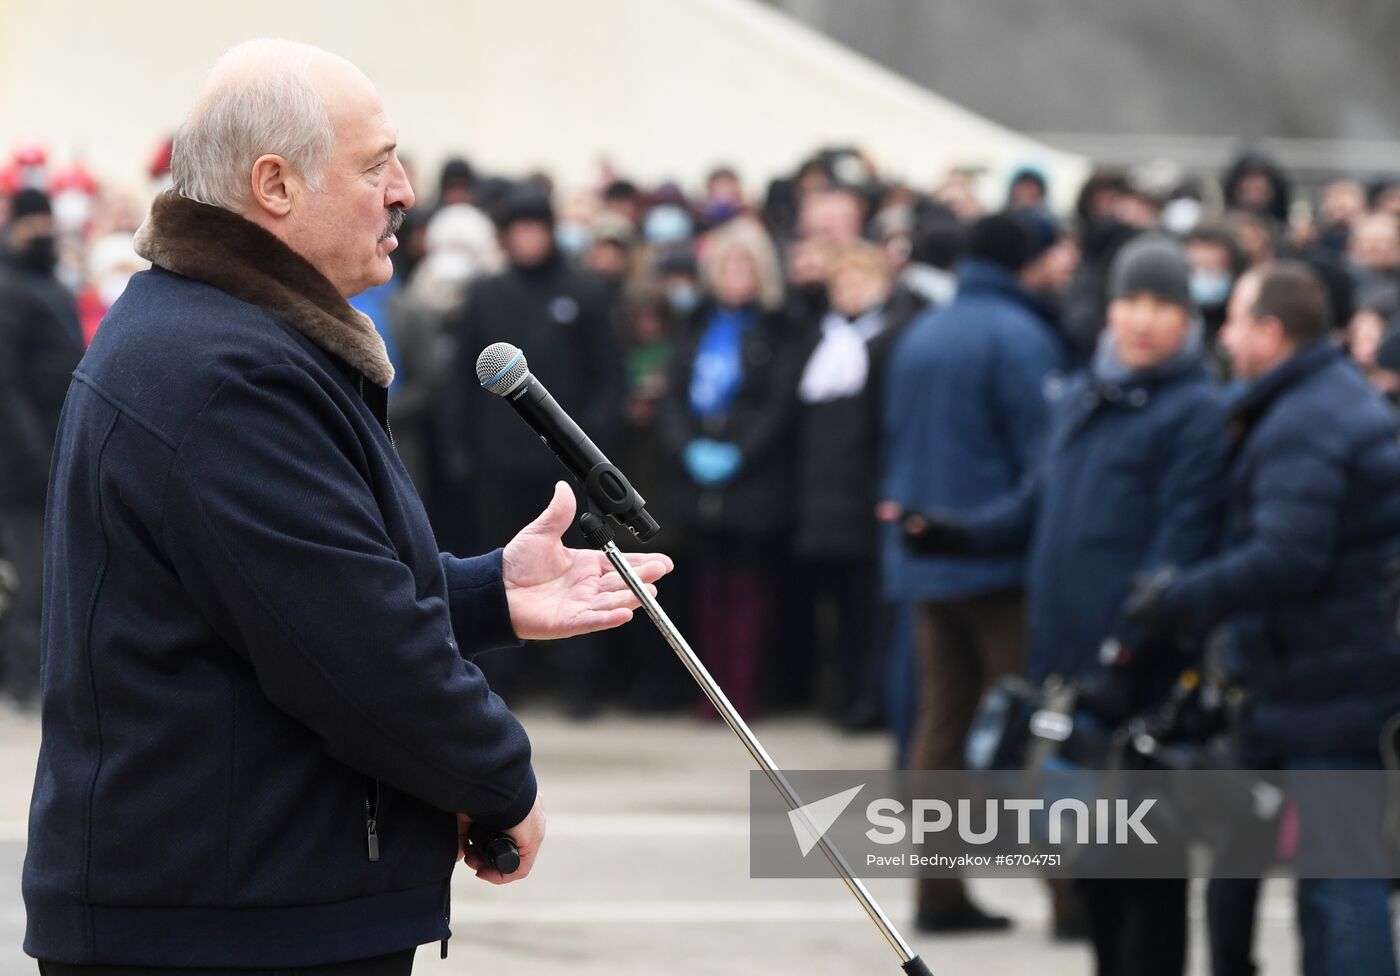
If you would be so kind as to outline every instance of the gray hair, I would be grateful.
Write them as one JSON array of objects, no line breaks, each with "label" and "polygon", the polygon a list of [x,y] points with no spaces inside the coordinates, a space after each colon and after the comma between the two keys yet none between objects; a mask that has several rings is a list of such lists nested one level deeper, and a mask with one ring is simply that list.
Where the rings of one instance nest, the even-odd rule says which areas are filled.
[{"label": "gray hair", "polygon": [[241,43],[223,54],[211,69],[205,89],[172,141],[172,184],[179,196],[241,214],[249,202],[251,167],[264,153],[282,156],[314,190],[319,190],[335,141],[335,132],[324,102],[310,80],[310,63],[322,51],[314,46],[285,40],[261,39]]}]

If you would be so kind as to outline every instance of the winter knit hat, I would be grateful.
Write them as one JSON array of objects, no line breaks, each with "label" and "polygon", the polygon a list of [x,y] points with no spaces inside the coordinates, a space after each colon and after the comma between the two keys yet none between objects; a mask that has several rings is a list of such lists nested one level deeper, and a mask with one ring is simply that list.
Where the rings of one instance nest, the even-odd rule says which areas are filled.
[{"label": "winter knit hat", "polygon": [[548,195],[539,188],[529,185],[514,188],[505,198],[497,209],[495,215],[495,222],[498,228],[503,231],[516,222],[539,222],[553,226],[555,218],[552,203]]},{"label": "winter knit hat", "polygon": [[982,218],[972,225],[966,238],[966,256],[994,263],[1014,273],[1021,271],[1032,258],[1032,241],[1024,226],[1012,216],[1004,214],[995,214]]},{"label": "winter knit hat", "polygon": [[1190,268],[1183,246],[1175,240],[1163,234],[1147,233],[1134,238],[1124,245],[1114,259],[1110,271],[1110,293],[1113,300],[1146,293],[1168,303],[1179,306],[1190,314],[1196,310],[1190,294]]},{"label": "winter knit hat", "polygon": [[52,215],[52,207],[49,197],[39,189],[27,188],[19,191],[13,195],[10,201],[10,218],[12,222],[28,216],[39,215]]},{"label": "winter knit hat", "polygon": [[1009,216],[1018,223],[1027,234],[1030,245],[1026,264],[1031,263],[1060,241],[1064,235],[1060,226],[1053,218],[1036,210],[1026,209],[1019,209],[1008,212]]}]

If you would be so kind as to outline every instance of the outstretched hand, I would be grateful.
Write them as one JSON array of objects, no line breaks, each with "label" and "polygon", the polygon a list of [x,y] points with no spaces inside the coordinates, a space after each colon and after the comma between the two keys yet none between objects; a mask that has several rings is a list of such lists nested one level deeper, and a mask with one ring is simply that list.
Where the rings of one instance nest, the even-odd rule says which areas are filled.
[{"label": "outstretched hand", "polygon": [[[567,548],[561,538],[573,522],[576,509],[575,497],[565,482],[557,482],[553,498],[542,514],[518,533],[504,548],[503,575],[512,625],[518,638],[532,640],[562,638],[614,628],[628,621],[640,603],[601,552]],[[661,553],[631,553],[626,557],[653,596],[656,592],[654,583],[674,568],[670,558]]]}]

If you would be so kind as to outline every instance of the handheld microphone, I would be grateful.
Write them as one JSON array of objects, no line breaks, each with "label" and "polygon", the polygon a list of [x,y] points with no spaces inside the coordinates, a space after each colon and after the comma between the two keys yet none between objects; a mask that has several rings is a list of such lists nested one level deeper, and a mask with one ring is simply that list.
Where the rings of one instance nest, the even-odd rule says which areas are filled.
[{"label": "handheld microphone", "polygon": [[530,372],[523,351],[509,343],[496,342],[481,351],[476,364],[478,379],[484,389],[506,399],[525,422],[583,486],[590,502],[599,512],[625,527],[642,543],[650,541],[659,531],[659,525],[645,509],[645,501],[624,476],[602,453]]}]

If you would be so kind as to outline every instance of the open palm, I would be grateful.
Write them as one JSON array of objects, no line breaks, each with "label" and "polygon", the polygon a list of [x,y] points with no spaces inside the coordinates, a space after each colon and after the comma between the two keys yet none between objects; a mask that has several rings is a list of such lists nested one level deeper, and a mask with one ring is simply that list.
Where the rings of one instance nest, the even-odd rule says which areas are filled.
[{"label": "open palm", "polygon": [[[556,639],[613,628],[629,621],[639,602],[602,553],[565,547],[561,537],[572,523],[577,508],[573,493],[564,482],[557,482],[553,498],[542,514],[518,533],[503,550],[503,574],[512,626],[520,639]],[[674,568],[670,558],[660,553],[632,553],[627,559],[654,595],[654,583]]]}]

